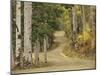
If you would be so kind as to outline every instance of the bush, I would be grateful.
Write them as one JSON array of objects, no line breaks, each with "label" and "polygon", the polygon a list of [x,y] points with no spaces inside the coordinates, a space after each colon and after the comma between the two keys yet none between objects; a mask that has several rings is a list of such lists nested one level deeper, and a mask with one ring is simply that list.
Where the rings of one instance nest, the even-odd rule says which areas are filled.
[{"label": "bush", "polygon": [[[70,56],[79,57],[86,58],[95,59],[95,54],[96,50],[95,49],[95,36],[94,38],[95,34],[92,32],[91,31],[90,27],[87,26],[85,30],[83,30],[83,32],[77,35],[74,49],[70,44],[70,41],[67,41],[67,43],[65,47],[63,52],[64,52],[65,55]],[[70,40],[70,39],[69,38],[69,40]]]}]

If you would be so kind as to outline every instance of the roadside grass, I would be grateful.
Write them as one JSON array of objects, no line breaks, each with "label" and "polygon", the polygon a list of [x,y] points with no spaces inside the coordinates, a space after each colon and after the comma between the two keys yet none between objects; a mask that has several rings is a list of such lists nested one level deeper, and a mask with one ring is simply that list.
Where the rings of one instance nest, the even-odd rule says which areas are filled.
[{"label": "roadside grass", "polygon": [[[96,50],[85,50],[84,52],[80,52],[82,51],[82,49],[76,50],[76,49],[71,47],[71,45],[69,45],[69,41],[68,40],[64,48],[63,53],[65,55],[71,57],[76,57],[84,59],[95,60],[96,60]],[[85,48],[86,47],[82,48],[85,49]]]}]

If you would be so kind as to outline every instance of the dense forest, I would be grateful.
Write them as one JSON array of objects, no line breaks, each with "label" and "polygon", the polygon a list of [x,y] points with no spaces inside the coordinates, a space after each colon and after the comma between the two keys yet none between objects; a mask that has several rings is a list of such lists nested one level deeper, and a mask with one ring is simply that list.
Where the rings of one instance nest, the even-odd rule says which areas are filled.
[{"label": "dense forest", "polygon": [[44,58],[44,63],[48,63],[48,55],[47,53],[50,48],[55,44],[54,41],[55,35],[54,37],[54,32],[57,31],[63,31],[65,32],[65,36],[67,40],[64,40],[67,42],[63,50],[62,48],[62,53],[67,56],[72,57],[76,57],[90,59],[95,59],[96,51],[96,7],[91,5],[82,5],[64,4],[48,3],[30,2],[25,2],[16,0],[12,0],[12,26],[11,24],[12,30],[11,29],[12,34],[11,36],[12,42],[11,40],[12,48],[11,52],[12,56],[11,55],[12,63],[12,68],[13,70],[16,66],[17,67],[21,69],[28,68],[34,67],[32,66],[39,67],[40,59],[41,58],[39,55],[42,51]]}]

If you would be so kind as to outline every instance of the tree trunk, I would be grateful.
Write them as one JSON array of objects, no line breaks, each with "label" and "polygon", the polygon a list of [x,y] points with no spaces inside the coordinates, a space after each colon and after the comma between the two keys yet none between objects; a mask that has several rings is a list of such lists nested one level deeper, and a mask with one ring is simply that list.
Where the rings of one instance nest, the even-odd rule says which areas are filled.
[{"label": "tree trunk", "polygon": [[46,36],[46,40],[47,44],[46,42],[47,46],[47,50],[50,46],[49,44],[49,40],[48,36]]},{"label": "tree trunk", "polygon": [[73,32],[76,32],[77,27],[76,24],[76,17],[75,6],[73,6],[72,9],[73,21]]},{"label": "tree trunk", "polygon": [[90,19],[89,23],[90,25],[93,38],[91,42],[91,47],[94,47],[95,45],[95,35],[96,37],[95,32],[95,22],[94,17],[95,19],[94,14],[95,14],[94,7],[94,6],[90,6]]},{"label": "tree trunk", "polygon": [[39,39],[37,39],[35,44],[34,45],[34,49],[35,61],[35,65],[38,66],[39,66],[39,56],[40,48],[40,44]]},{"label": "tree trunk", "polygon": [[44,60],[46,64],[47,62],[47,46],[46,37],[44,37],[44,45],[43,43],[44,47]]},{"label": "tree trunk", "polygon": [[20,59],[20,53],[22,49],[21,48],[21,2],[17,0],[16,3],[16,27],[17,25],[16,32],[16,56],[17,60],[16,65],[19,63],[21,67],[22,65],[22,61]]},{"label": "tree trunk", "polygon": [[[32,24],[32,20],[31,22],[32,18],[32,2],[24,2],[24,51],[25,63],[28,64],[32,65],[32,50],[31,39],[32,41],[31,37],[31,33],[32,27],[31,28]],[[27,66],[28,66],[28,65],[27,64]]]},{"label": "tree trunk", "polygon": [[89,24],[90,24],[93,31],[95,30],[95,19],[94,21],[95,17],[95,13],[94,6],[90,6],[90,19]]},{"label": "tree trunk", "polygon": [[[85,39],[85,33],[84,33],[86,26],[85,14],[85,10],[83,5],[82,7],[82,16],[83,20],[82,18],[83,26],[83,33]],[[84,40],[83,39],[83,41],[84,41]]]},{"label": "tree trunk", "polygon": [[[11,37],[12,41],[10,42],[12,42],[11,55],[11,69],[13,69],[16,65],[15,66],[15,61],[16,53],[15,55],[16,52],[16,1],[15,0],[11,1],[12,5],[11,4],[12,14],[12,29],[13,27],[12,32],[13,35]],[[13,12],[14,10],[15,12]]]},{"label": "tree trunk", "polygon": [[73,6],[72,9],[72,18],[73,22],[72,20],[73,26],[72,36],[73,40],[73,47],[75,47],[76,35],[77,30],[77,26],[76,23],[77,25],[76,15],[75,6]]},{"label": "tree trunk", "polygon": [[15,66],[14,55],[13,48],[11,51],[11,68],[12,70]]},{"label": "tree trunk", "polygon": [[72,11],[73,13],[72,8],[70,8],[69,11],[69,15],[70,19],[69,19],[71,27],[71,33],[70,38],[71,40],[70,45],[73,46],[73,18]]}]

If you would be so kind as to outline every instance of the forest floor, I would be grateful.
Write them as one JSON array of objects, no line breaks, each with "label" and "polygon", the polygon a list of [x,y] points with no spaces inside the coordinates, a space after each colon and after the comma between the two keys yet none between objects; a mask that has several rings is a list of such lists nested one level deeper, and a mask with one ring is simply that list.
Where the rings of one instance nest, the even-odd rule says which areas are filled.
[{"label": "forest floor", "polygon": [[62,51],[64,48],[67,42],[66,43],[67,40],[65,36],[65,35],[64,31],[56,31],[54,34],[55,37],[54,42],[58,44],[57,47],[53,48],[51,49],[53,50],[49,50],[47,54],[48,62],[46,63],[44,63],[44,55],[42,51],[40,54],[40,62],[39,67],[34,67],[30,69],[20,70],[16,70],[12,71],[13,74],[20,73],[31,73],[42,72],[57,71],[63,71],[67,70],[65,71],[74,70],[82,70],[91,69],[95,69],[96,68],[95,61],[96,60],[92,60],[77,58],[76,57],[74,58],[66,56],[62,53]]}]

